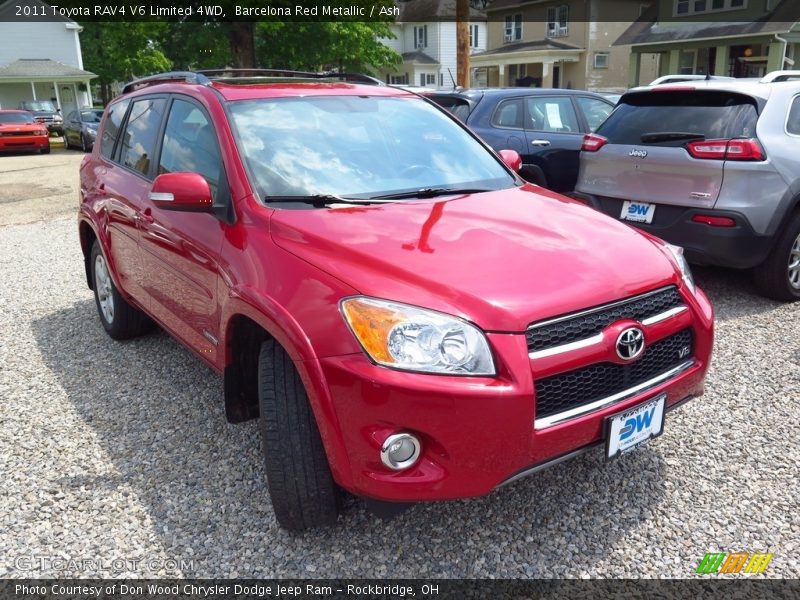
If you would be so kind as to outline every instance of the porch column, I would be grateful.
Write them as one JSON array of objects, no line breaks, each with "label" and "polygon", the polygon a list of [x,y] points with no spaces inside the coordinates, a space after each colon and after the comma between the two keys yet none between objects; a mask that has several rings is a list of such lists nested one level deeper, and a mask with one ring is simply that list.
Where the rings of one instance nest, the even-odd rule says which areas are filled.
[{"label": "porch column", "polygon": [[553,75],[552,62],[542,62],[542,88],[553,88]]},{"label": "porch column", "polygon": [[56,107],[57,109],[61,109],[60,95],[59,95],[57,82],[53,82],[53,86],[55,91],[56,101]]},{"label": "porch column", "polygon": [[505,82],[505,65],[501,63],[501,64],[498,65],[498,87],[503,87],[506,85]]},{"label": "porch column", "polygon": [[784,69],[784,61],[786,48],[786,44],[782,42],[775,41],[769,44],[767,68],[767,73],[774,71]]},{"label": "porch column", "polygon": [[716,46],[716,54],[713,74],[719,76],[729,76],[729,50],[728,46]]},{"label": "porch column", "polygon": [[680,50],[671,50],[669,53],[669,61],[666,75],[679,74],[680,56]]},{"label": "porch column", "polygon": [[30,82],[33,99],[33,100],[37,100],[37,98],[35,88],[35,83],[32,81]]},{"label": "porch column", "polygon": [[628,87],[636,87],[640,84],[641,52],[631,52],[629,65],[628,82]]}]

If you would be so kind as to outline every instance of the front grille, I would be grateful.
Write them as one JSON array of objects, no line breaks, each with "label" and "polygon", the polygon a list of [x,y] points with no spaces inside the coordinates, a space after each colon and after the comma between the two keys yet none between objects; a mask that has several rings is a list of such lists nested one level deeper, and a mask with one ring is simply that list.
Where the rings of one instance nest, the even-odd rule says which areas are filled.
[{"label": "front grille", "polygon": [[630,319],[640,321],[684,304],[675,286],[671,286],[661,290],[602,307],[578,313],[573,317],[568,316],[551,323],[540,325],[533,324],[526,333],[527,344],[529,352],[541,350],[588,338],[600,332],[610,324],[623,319]]},{"label": "front grille", "polygon": [[619,393],[654,378],[688,360],[692,353],[693,338],[691,329],[685,329],[646,348],[641,359],[633,363],[624,365],[606,362],[596,364],[539,380],[535,382],[536,400],[536,418],[540,419],[585,405]]}]

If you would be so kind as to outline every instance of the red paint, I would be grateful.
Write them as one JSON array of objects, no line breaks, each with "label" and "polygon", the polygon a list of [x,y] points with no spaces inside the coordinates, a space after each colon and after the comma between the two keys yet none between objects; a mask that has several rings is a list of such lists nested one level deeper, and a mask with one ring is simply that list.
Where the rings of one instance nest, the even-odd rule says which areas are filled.
[{"label": "red paint", "polygon": [[3,122],[3,115],[30,115],[27,111],[15,110],[0,110],[0,152],[13,152],[38,151],[50,149],[49,134],[45,125],[35,122],[31,116],[31,122]]},{"label": "red paint", "polygon": [[[146,311],[218,373],[232,361],[232,319],[245,315],[273,336],[291,355],[305,383],[336,481],[352,492],[385,500],[433,500],[485,494],[519,470],[601,440],[603,419],[665,390],[670,405],[690,395],[700,395],[711,355],[713,311],[704,293],[691,294],[656,240],[572,200],[530,184],[501,191],[337,209],[273,210],[258,201],[248,179],[223,108],[223,100],[304,94],[364,94],[414,96],[398,89],[340,84],[299,84],[245,86],[166,84],[133,92],[131,98],[152,93],[187,92],[201,103],[213,122],[230,187],[235,223],[210,212],[166,210],[149,199],[154,183],[101,157],[97,148],[81,167],[81,227],[90,227],[103,246],[114,281],[124,295]],[[534,379],[599,361],[614,360],[613,341],[629,320],[612,324],[604,331],[602,345],[531,361],[523,332],[532,323],[668,286],[677,285],[689,311],[643,329],[647,345],[687,327],[693,328],[696,364],[692,369],[643,395],[547,429],[534,430]],[[434,309],[465,318],[486,331],[497,369],[496,377],[465,377],[402,372],[372,365],[348,329],[337,307],[341,298],[359,293]],[[409,471],[392,472],[381,464],[378,451],[385,437],[401,429],[415,432],[423,442],[423,459]],[[195,201],[198,187],[190,176],[177,176]],[[212,346],[207,334],[220,341]]]}]

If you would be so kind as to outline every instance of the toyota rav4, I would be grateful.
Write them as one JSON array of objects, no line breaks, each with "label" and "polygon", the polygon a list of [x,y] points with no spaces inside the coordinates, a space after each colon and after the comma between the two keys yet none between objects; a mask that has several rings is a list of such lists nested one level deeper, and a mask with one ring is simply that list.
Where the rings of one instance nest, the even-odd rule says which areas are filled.
[{"label": "toyota rav4", "polygon": [[662,433],[666,411],[701,393],[712,350],[712,307],[693,279],[679,249],[615,221],[582,204],[521,180],[514,172],[521,164],[516,152],[495,153],[446,111],[410,91],[354,81],[358,77],[266,72],[167,73],[133,82],[107,107],[94,149],[81,164],[79,230],[88,285],[94,292],[101,324],[114,340],[139,335],[156,322],[224,377],[225,410],[230,422],[259,418],[267,482],[278,523],[292,529],[335,522],[342,488],[383,509],[403,503],[484,495],[500,486],[598,445],[611,460]]}]

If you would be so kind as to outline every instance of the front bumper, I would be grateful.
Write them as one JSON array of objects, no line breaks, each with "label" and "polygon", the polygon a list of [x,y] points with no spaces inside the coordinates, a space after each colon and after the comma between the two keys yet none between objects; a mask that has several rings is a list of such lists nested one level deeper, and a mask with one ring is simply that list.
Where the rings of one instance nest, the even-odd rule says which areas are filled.
[{"label": "front bumper", "polygon": [[[489,334],[488,338],[497,358],[499,372],[497,377],[465,377],[413,374],[374,366],[363,354],[324,358],[320,363],[337,418],[350,469],[348,481],[337,481],[352,493],[380,500],[400,502],[451,499],[483,495],[531,470],[535,470],[603,441],[603,419],[665,392],[669,409],[690,397],[702,395],[704,377],[710,362],[713,334],[713,313],[707,298],[700,290],[695,298],[685,299],[691,311],[695,345],[692,364],[676,376],[610,405],[544,428],[536,427],[534,379],[524,335]],[[422,459],[406,471],[391,471],[380,462],[380,446],[388,436],[401,431],[414,433],[422,442]]]},{"label": "front bumper", "polygon": [[[653,224],[624,221],[628,225],[634,226],[673,244],[683,247],[687,258],[691,263],[745,269],[757,266],[765,260],[772,247],[774,237],[758,235],[753,229],[745,215],[734,211],[705,209],[658,204]],[[618,220],[624,200],[576,192],[572,192],[571,196]],[[691,221],[695,215],[706,215],[732,218],[737,224],[733,227],[717,227]]]},{"label": "front bumper", "polygon": [[39,136],[33,135],[16,135],[14,136],[0,136],[0,152],[16,152],[37,151],[48,148],[50,144],[48,137],[43,135]]}]

